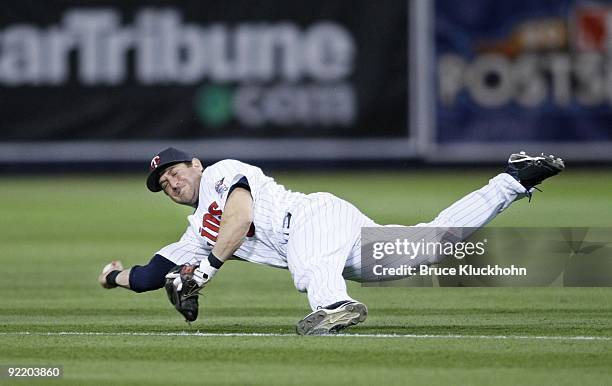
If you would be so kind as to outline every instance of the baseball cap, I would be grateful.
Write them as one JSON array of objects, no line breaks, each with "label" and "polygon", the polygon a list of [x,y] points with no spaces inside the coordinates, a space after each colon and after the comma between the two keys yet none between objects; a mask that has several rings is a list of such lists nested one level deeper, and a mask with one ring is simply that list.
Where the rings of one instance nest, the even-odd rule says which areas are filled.
[{"label": "baseball cap", "polygon": [[194,158],[190,154],[172,147],[170,147],[163,150],[153,157],[150,164],[150,172],[146,181],[147,188],[152,192],[160,192],[162,189],[159,183],[159,178],[165,169],[175,164],[183,162],[189,162]]}]

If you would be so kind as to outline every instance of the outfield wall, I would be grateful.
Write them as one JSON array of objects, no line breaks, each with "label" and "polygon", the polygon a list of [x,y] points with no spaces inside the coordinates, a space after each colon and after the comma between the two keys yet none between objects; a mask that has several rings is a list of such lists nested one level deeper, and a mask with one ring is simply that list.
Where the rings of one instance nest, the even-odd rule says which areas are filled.
[{"label": "outfield wall", "polygon": [[0,163],[97,162],[147,162],[155,151],[169,145],[181,147],[205,159],[234,158],[275,161],[423,160],[429,162],[492,160],[515,150],[555,152],[573,160],[612,161],[612,131],[608,123],[612,117],[612,67],[607,64],[612,43],[607,33],[609,5],[567,0],[553,3],[475,0],[468,5],[447,0],[379,1],[322,0],[292,4],[276,0],[253,3],[229,0],[221,4],[213,1],[157,2],[149,6],[117,1],[66,1],[59,3],[8,0],[0,17]]}]

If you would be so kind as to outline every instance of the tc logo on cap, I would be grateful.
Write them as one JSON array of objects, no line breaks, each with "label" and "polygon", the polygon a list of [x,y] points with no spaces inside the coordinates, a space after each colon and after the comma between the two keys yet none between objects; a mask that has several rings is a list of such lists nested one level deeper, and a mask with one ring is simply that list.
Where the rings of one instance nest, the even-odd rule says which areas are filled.
[{"label": "tc logo on cap", "polygon": [[157,168],[159,166],[160,160],[160,156],[158,155],[159,156],[155,156],[151,161],[150,167],[152,170]]}]

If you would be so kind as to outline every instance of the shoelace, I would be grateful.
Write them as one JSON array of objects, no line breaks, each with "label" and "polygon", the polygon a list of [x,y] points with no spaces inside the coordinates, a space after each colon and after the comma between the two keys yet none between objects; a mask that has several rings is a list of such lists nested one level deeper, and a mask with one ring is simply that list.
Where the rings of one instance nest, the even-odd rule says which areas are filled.
[{"label": "shoelace", "polygon": [[[528,198],[528,201],[530,204],[531,200],[533,193],[528,190],[526,194]],[[540,192],[542,192],[544,191],[539,188],[535,186],[533,186],[532,189],[534,189]]]}]

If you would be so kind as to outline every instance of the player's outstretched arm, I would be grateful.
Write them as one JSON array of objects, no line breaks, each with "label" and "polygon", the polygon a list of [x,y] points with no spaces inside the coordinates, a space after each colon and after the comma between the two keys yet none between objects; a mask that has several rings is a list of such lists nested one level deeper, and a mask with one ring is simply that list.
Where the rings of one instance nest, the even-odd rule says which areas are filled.
[{"label": "player's outstretched arm", "polygon": [[250,228],[253,221],[253,200],[249,190],[241,187],[237,187],[231,191],[225,206],[220,226],[216,243],[207,259],[202,260],[199,267],[194,271],[193,276],[199,287],[204,286],[213,277],[224,262],[231,257],[234,253],[241,245]]},{"label": "player's outstretched arm", "polygon": [[253,200],[250,192],[243,188],[236,188],[231,193],[226,203],[221,222],[217,240],[212,251],[215,256],[221,261],[225,261],[232,256],[242,243],[250,228],[253,221]]},{"label": "player's outstretched arm", "polygon": [[165,276],[166,280],[165,287],[170,301],[188,322],[195,321],[198,315],[198,295],[202,289],[213,277],[227,259],[231,257],[241,245],[251,226],[254,217],[253,212],[253,200],[248,188],[234,186],[230,191],[223,213],[215,245],[207,258],[203,259],[198,266],[187,264],[175,267]]},{"label": "player's outstretched arm", "polygon": [[163,287],[165,283],[165,276],[176,264],[161,255],[155,254],[147,264],[143,265],[135,265],[125,270],[120,260],[116,260],[106,265],[99,276],[98,281],[102,287],[108,289],[118,287],[122,287],[137,292],[143,292],[155,290]]}]

